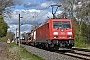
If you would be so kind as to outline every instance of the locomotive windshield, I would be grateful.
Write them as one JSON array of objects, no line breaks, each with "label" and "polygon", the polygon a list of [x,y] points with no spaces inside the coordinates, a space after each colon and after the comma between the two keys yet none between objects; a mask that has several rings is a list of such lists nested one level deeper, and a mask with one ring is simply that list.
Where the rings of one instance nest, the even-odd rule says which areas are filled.
[{"label": "locomotive windshield", "polygon": [[54,21],[53,24],[53,28],[71,28],[70,23],[71,22],[65,21],[60,21],[62,22]]}]

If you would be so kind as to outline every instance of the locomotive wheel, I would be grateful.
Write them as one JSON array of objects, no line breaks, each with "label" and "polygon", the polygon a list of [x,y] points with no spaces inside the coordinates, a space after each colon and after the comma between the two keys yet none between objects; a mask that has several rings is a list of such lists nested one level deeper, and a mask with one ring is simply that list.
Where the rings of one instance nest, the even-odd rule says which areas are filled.
[{"label": "locomotive wheel", "polygon": [[49,50],[49,44],[47,43],[45,43],[45,49],[48,50]]}]

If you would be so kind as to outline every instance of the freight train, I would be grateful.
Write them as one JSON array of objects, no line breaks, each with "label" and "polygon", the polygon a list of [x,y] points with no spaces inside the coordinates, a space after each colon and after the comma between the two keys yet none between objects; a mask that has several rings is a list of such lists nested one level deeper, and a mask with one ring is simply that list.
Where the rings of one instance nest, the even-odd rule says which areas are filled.
[{"label": "freight train", "polygon": [[31,38],[29,44],[32,45],[41,47],[45,48],[56,49],[71,49],[74,45],[74,32],[72,22],[72,20],[67,18],[60,18],[54,19],[52,18],[48,20],[48,22],[35,30],[32,30],[31,34]]},{"label": "freight train", "polygon": [[[54,18],[56,17],[48,19],[48,21],[46,22],[47,23],[39,27],[35,30],[32,30],[30,33],[30,35],[29,44],[35,46],[42,48],[53,49],[59,50],[66,49],[71,49],[74,45],[74,32],[72,20],[68,18]],[[54,13],[53,14],[54,16]]]}]

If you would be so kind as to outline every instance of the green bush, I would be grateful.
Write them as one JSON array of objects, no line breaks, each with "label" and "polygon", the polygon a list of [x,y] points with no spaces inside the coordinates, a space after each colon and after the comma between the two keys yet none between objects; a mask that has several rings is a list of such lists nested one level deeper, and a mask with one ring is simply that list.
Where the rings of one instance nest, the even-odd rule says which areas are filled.
[{"label": "green bush", "polygon": [[83,37],[78,34],[76,35],[75,36],[75,41],[74,39],[75,45],[74,43],[75,47],[86,47],[85,41],[84,41]]},{"label": "green bush", "polygon": [[8,38],[6,37],[2,37],[1,39],[0,37],[0,41],[5,42],[6,42]]}]

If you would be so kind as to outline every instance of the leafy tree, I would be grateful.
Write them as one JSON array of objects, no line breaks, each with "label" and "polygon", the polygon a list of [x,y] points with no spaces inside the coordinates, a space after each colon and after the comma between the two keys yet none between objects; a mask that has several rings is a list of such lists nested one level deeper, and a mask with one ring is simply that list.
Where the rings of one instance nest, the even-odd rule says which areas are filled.
[{"label": "leafy tree", "polygon": [[9,28],[7,24],[8,23],[5,23],[3,18],[4,17],[0,16],[0,37],[6,36],[7,32],[8,27]]},{"label": "leafy tree", "polygon": [[88,0],[87,1],[83,0],[82,1],[82,6],[76,10],[78,10],[78,14],[77,12],[76,16],[80,21],[78,22],[80,22],[79,26],[80,24],[79,28],[80,26],[80,31],[84,41],[85,39],[86,41],[89,45],[90,41],[90,37],[89,39],[90,35],[90,30],[89,32],[90,27],[89,29],[90,23],[90,1]]},{"label": "leafy tree", "polygon": [[81,34],[83,37],[87,35],[86,32],[87,34],[87,27],[86,23],[83,22],[82,25],[81,30]]},{"label": "leafy tree", "polygon": [[15,36],[14,32],[9,31],[11,32],[7,32],[7,39],[10,38],[8,39],[13,40]]},{"label": "leafy tree", "polygon": [[87,43],[90,44],[90,25],[89,23],[87,30],[87,34],[86,32],[87,36],[86,35],[87,38]]},{"label": "leafy tree", "polygon": [[0,14],[1,16],[4,10],[6,14],[6,12],[9,13],[9,9],[6,7],[10,7],[14,5],[13,0],[0,0]]},{"label": "leafy tree", "polygon": [[4,17],[4,13],[9,14],[10,10],[8,8],[14,5],[13,0],[0,0],[0,37],[6,36],[7,32],[8,27],[9,28],[7,24],[4,20],[3,17]]}]

